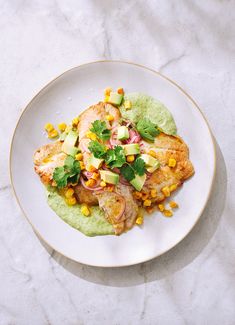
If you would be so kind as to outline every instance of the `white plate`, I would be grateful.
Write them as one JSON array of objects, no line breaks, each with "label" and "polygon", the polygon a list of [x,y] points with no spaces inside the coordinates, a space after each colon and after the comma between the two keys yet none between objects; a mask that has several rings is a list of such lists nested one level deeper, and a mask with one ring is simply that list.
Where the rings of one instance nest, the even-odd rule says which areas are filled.
[{"label": "white plate", "polygon": [[[176,84],[160,74],[142,66],[123,62],[107,61],[86,64],[69,70],[51,82],[36,95],[23,112],[16,127],[12,142],[10,164],[12,184],[18,201],[28,220],[34,229],[49,245],[62,254],[78,262],[95,266],[112,267],[136,264],[151,259],[164,253],[181,241],[190,231],[198,220],[206,204],[210,194],[215,170],[215,151],[212,136],[206,121],[193,100]],[[108,86],[115,88],[121,86],[128,92],[142,92],[157,98],[167,106],[174,116],[178,129],[178,134],[181,135],[190,148],[190,158],[195,168],[195,175],[183,185],[176,195],[176,199],[180,207],[174,214],[173,218],[165,218],[159,213],[146,217],[143,228],[136,227],[127,233],[120,236],[87,237],[64,222],[48,207],[43,187],[33,168],[32,158],[34,150],[48,141],[42,131],[46,122],[58,123],[62,121],[69,121],[90,105],[100,101],[103,96],[103,89]]]}]

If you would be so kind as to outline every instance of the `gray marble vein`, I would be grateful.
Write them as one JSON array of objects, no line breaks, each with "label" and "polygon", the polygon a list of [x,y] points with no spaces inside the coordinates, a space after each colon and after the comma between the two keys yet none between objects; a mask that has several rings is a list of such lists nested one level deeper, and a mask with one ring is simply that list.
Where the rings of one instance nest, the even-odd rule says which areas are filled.
[{"label": "gray marble vein", "polygon": [[[20,0],[0,1],[0,94],[0,255],[0,275],[1,283],[0,306],[0,325],[63,325],[107,325],[173,325],[189,324],[194,325],[233,325],[235,317],[235,207],[234,199],[235,165],[235,111],[234,107],[235,71],[234,59],[235,55],[235,1],[213,0],[204,1],[182,0],[111,1],[101,0],[68,0],[28,1]],[[63,257],[38,239],[20,210],[11,190],[8,166],[10,144],[15,125],[22,110],[39,89],[61,72],[79,64],[102,59],[118,59],[140,63],[162,72],[175,81],[191,94],[207,117],[216,140],[217,166],[215,183],[210,200],[200,220],[189,235],[177,246],[159,258],[141,265],[116,269],[95,268],[79,264]]]}]

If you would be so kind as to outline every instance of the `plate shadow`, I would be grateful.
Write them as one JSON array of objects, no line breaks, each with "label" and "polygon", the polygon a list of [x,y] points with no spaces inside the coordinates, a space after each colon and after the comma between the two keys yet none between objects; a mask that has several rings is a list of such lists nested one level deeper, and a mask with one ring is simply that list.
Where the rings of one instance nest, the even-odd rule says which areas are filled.
[{"label": "plate shadow", "polygon": [[210,241],[216,230],[223,212],[226,200],[227,184],[227,175],[225,162],[221,151],[217,142],[215,140],[217,157],[216,162],[216,173],[212,191],[207,205],[198,222],[190,233],[176,246],[164,254],[150,261],[140,264],[132,266],[116,268],[107,268],[87,266],[73,261],[56,252],[52,249],[40,239],[42,244],[55,261],[67,270],[80,278],[93,283],[109,286],[120,287],[127,287],[158,280],[167,277],[183,268],[189,264],[197,257]]}]

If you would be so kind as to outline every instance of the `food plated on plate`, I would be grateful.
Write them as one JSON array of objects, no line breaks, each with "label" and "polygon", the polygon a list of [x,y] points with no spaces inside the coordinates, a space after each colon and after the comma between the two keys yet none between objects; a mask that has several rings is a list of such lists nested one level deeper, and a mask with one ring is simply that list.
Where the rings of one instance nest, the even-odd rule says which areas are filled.
[{"label": "food plated on plate", "polygon": [[172,115],[164,105],[152,97],[141,93],[124,94],[124,90],[120,87],[116,92],[107,87],[103,101],[89,107],[69,124],[62,123],[58,125],[59,132],[49,122],[45,126],[49,138],[54,139],[54,141],[39,148],[34,155],[34,167],[41,180],[46,187],[48,203],[58,216],[73,227],[79,230],[87,236],[108,235],[119,235],[133,228],[134,225],[143,225],[145,216],[157,210],[165,217],[172,217],[174,209],[178,207],[177,203],[170,199],[171,194],[175,191],[190,177],[194,174],[194,168],[189,159],[189,150],[183,139],[178,136],[176,126]]}]

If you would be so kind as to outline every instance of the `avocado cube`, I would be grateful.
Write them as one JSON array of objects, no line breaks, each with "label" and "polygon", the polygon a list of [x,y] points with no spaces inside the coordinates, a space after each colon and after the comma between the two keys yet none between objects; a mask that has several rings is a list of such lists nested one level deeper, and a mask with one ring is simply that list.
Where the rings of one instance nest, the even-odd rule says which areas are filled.
[{"label": "avocado cube", "polygon": [[152,173],[160,167],[160,162],[157,160],[155,164],[152,166],[146,168],[146,170],[150,173]]},{"label": "avocado cube", "polygon": [[117,105],[120,105],[123,99],[123,95],[121,94],[119,94],[115,92],[111,92],[110,95],[109,99],[109,103],[119,106]]},{"label": "avocado cube", "polygon": [[127,127],[125,126],[120,126],[119,128],[118,126],[117,133],[117,139],[120,140],[125,140],[129,138],[129,132]]},{"label": "avocado cube", "polygon": [[140,157],[143,159],[146,165],[147,166],[151,166],[151,167],[155,165],[155,164],[159,161],[150,155],[146,154],[142,154]]},{"label": "avocado cube", "polygon": [[145,174],[142,176],[136,175],[134,179],[131,181],[130,182],[134,188],[138,191],[141,191],[142,187],[143,187],[146,180],[146,174]]},{"label": "avocado cube", "polygon": [[118,183],[119,179],[119,175],[110,171],[102,170],[100,170],[100,173],[101,179],[107,183],[116,185]]},{"label": "avocado cube", "polygon": [[97,169],[99,169],[101,166],[104,160],[102,159],[101,159],[94,157],[93,153],[89,159],[88,164],[89,165],[90,165]]},{"label": "avocado cube", "polygon": [[122,146],[124,150],[126,156],[129,155],[135,155],[140,153],[140,148],[139,144],[126,144],[128,145],[124,145]]}]

